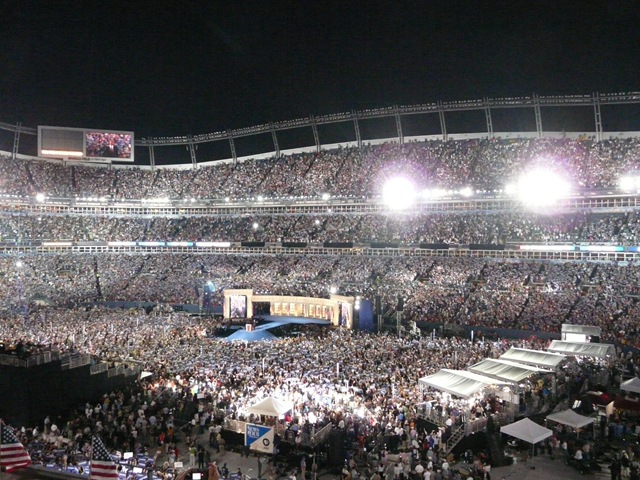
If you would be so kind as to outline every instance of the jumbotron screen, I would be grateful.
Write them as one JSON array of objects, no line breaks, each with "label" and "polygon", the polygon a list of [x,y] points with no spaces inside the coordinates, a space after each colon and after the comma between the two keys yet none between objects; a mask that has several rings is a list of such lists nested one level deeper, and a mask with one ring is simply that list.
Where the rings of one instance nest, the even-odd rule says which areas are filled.
[{"label": "jumbotron screen", "polygon": [[38,126],[38,155],[42,157],[70,159],[82,161],[89,161],[108,162],[112,161],[125,162],[134,162],[134,132],[75,128]]}]

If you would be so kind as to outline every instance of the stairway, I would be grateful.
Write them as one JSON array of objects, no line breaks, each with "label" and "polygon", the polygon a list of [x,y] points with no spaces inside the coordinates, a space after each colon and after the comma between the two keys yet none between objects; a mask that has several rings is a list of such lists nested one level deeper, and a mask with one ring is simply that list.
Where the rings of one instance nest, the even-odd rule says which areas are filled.
[{"label": "stairway", "polygon": [[455,447],[465,436],[465,429],[463,424],[454,429],[451,436],[443,446],[444,453],[445,457],[450,454]]}]

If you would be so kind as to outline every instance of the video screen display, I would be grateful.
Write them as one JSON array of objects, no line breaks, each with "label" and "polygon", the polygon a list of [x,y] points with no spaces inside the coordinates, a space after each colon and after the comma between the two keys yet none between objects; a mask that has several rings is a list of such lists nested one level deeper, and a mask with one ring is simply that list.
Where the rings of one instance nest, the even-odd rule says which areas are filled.
[{"label": "video screen display", "polygon": [[247,297],[243,295],[233,295],[229,297],[230,305],[230,318],[246,318],[247,310]]},{"label": "video screen display", "polygon": [[339,305],[340,310],[339,325],[341,326],[350,327],[351,325],[349,304],[340,302]]},{"label": "video screen display", "polygon": [[95,158],[108,158],[131,159],[133,150],[133,136],[131,133],[119,132],[103,132],[85,131],[85,153],[86,157]]}]

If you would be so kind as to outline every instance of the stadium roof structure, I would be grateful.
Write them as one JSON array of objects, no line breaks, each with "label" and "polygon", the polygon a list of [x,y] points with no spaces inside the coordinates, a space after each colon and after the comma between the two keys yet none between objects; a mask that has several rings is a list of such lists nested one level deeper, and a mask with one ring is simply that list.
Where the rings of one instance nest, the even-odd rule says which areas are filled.
[{"label": "stadium roof structure", "polygon": [[506,384],[489,377],[462,370],[442,369],[435,374],[425,377],[419,379],[419,385],[432,387],[438,390],[446,392],[458,397],[464,398],[468,398],[482,390],[490,385]]},{"label": "stadium roof structure", "polygon": [[542,373],[553,373],[550,370],[500,359],[486,359],[468,368],[469,371],[496,379],[511,383],[516,383],[526,379],[534,375]]},{"label": "stadium roof structure", "polygon": [[567,357],[561,354],[542,351],[532,350],[513,347],[499,357],[500,359],[543,368],[554,369]]},{"label": "stadium roof structure", "polygon": [[598,358],[605,358],[608,356],[615,354],[615,346],[611,344],[591,343],[587,343],[569,342],[557,340],[553,340],[551,344],[547,349],[548,351],[573,356],[586,356]]}]

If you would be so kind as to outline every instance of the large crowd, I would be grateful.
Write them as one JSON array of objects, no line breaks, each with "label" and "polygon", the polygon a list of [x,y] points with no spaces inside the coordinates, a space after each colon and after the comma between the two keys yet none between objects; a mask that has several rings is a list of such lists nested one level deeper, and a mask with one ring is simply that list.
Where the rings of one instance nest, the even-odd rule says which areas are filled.
[{"label": "large crowd", "polygon": [[575,212],[551,216],[524,211],[511,212],[471,213],[390,215],[365,213],[353,214],[340,214],[332,213],[313,215],[306,214],[240,216],[236,215],[179,217],[159,216],[151,218],[66,215],[26,215],[22,213],[0,213],[0,241],[26,243],[39,240],[104,241],[226,241],[304,242],[313,243],[333,242],[418,244],[424,243],[469,244],[500,244],[522,242],[571,242],[610,243],[618,245],[635,245],[640,232],[637,212],[612,214]]},{"label": "large crowd", "polygon": [[[346,466],[356,474],[365,457],[363,447],[378,438],[385,440],[375,448],[379,474],[390,479],[402,478],[391,469],[401,463],[401,473],[410,474],[419,464],[432,471],[448,469],[447,457],[442,453],[453,427],[502,412],[505,403],[495,396],[474,399],[473,403],[422,388],[417,380],[442,368],[463,369],[486,358],[496,358],[512,346],[543,350],[547,342],[533,338],[519,341],[431,337],[413,338],[310,326],[302,335],[271,342],[229,342],[211,336],[221,323],[170,312],[160,306],[149,313],[143,309],[117,310],[96,307],[89,309],[46,309],[42,317],[22,322],[4,318],[0,323],[0,336],[6,349],[18,344],[27,356],[43,350],[84,353],[112,363],[137,363],[154,375],[127,390],[108,392],[68,417],[47,417],[41,425],[18,430],[19,437],[30,448],[36,462],[57,452],[58,468],[68,469],[81,457],[91,457],[91,435],[97,432],[113,452],[133,451],[155,460],[154,472],[164,479],[173,460],[184,459],[191,466],[196,466],[195,447],[209,431],[208,447],[219,451],[224,440],[220,434],[223,417],[260,423],[265,420],[248,413],[247,408],[270,395],[289,403],[294,407],[281,424],[289,435],[310,437],[328,424],[344,432],[351,443],[360,447]],[[586,376],[578,364],[570,364],[557,381],[571,385],[569,390],[578,391]],[[522,404],[546,401],[536,382],[520,392]],[[418,415],[425,415],[443,426],[430,432],[418,426]],[[609,366],[625,364],[629,360],[623,355],[609,361]],[[388,462],[390,453],[400,454],[395,465]]]},{"label": "large crowd", "polygon": [[635,172],[640,154],[640,143],[637,138],[611,139],[600,141],[585,137],[577,139],[482,139],[458,141],[433,141],[366,146],[240,162],[216,164],[192,170],[157,169],[153,171],[128,167],[114,168],[78,166],[0,158],[0,193],[31,196],[40,193],[56,197],[103,197],[115,199],[168,198],[249,198],[261,195],[265,197],[320,197],[324,192],[339,197],[371,197],[380,194],[385,179],[401,173],[411,177],[420,189],[455,189],[470,187],[477,190],[500,190],[529,168],[541,165],[558,170],[570,177],[575,189],[610,188],[617,186],[620,176]]},{"label": "large crowd", "polygon": [[407,321],[469,325],[518,329],[534,332],[559,332],[562,323],[593,324],[602,327],[604,341],[634,345],[638,344],[636,315],[639,310],[640,267],[633,263],[621,265],[611,263],[511,261],[476,258],[447,258],[283,255],[113,254],[74,254],[21,255],[17,266],[15,256],[0,257],[0,269],[5,273],[0,278],[0,305],[9,312],[22,312],[38,305],[77,306],[100,300],[203,305],[205,283],[211,281],[218,287],[211,300],[215,304],[222,304],[222,290],[232,288],[252,288],[258,294],[327,297],[331,286],[337,287],[341,293],[360,296],[373,301],[379,295],[384,313],[393,313],[400,297],[404,299],[403,318]]},{"label": "large crowd", "polygon": [[[137,362],[156,375],[136,392],[107,392],[101,401],[58,427],[74,446],[86,450],[91,432],[98,431],[115,450],[143,449],[145,444],[170,443],[175,426],[171,408],[197,404],[197,426],[207,427],[218,409],[237,418],[248,418],[246,406],[270,394],[292,402],[296,415],[287,422],[307,434],[330,421],[356,438],[359,431],[392,435],[413,434],[409,420],[417,414],[417,405],[449,405],[449,400],[419,389],[417,379],[443,368],[465,368],[485,357],[496,357],[515,342],[376,335],[338,330],[308,330],[306,335],[265,344],[232,343],[210,338],[219,323],[212,319],[196,319],[164,309],[123,311],[94,306],[101,301],[151,302],[157,304],[203,304],[205,283],[212,281],[217,286],[212,303],[221,304],[223,288],[251,288],[260,294],[326,297],[332,285],[342,294],[381,299],[383,317],[391,316],[402,302],[405,322],[504,328],[558,333],[563,322],[601,326],[602,340],[630,347],[640,347],[638,331],[640,268],[634,263],[544,262],[448,257],[337,255],[188,254],[180,253],[134,254],[25,253],[0,256],[0,339],[6,351],[17,345],[32,354],[44,349],[83,353],[114,362]],[[264,197],[318,197],[324,193],[342,197],[377,196],[383,179],[402,172],[410,175],[424,188],[458,189],[468,185],[481,190],[496,190],[539,161],[566,172],[580,188],[611,188],[622,174],[634,172],[640,151],[638,139],[593,140],[571,139],[435,141],[397,145],[389,144],[202,167],[196,170],[113,168],[70,166],[39,161],[0,159],[0,192],[20,196],[103,197],[108,199]],[[517,212],[387,215],[364,213],[351,214],[125,218],[43,214],[39,217],[5,209],[0,215],[0,238],[26,243],[38,239],[89,241],[140,240],[305,241],[497,244],[513,241],[635,244],[638,237],[638,212],[568,213],[553,217]],[[543,349],[544,341],[519,339],[516,345]],[[478,412],[497,407],[477,404]],[[194,392],[205,394],[200,403]]]}]

